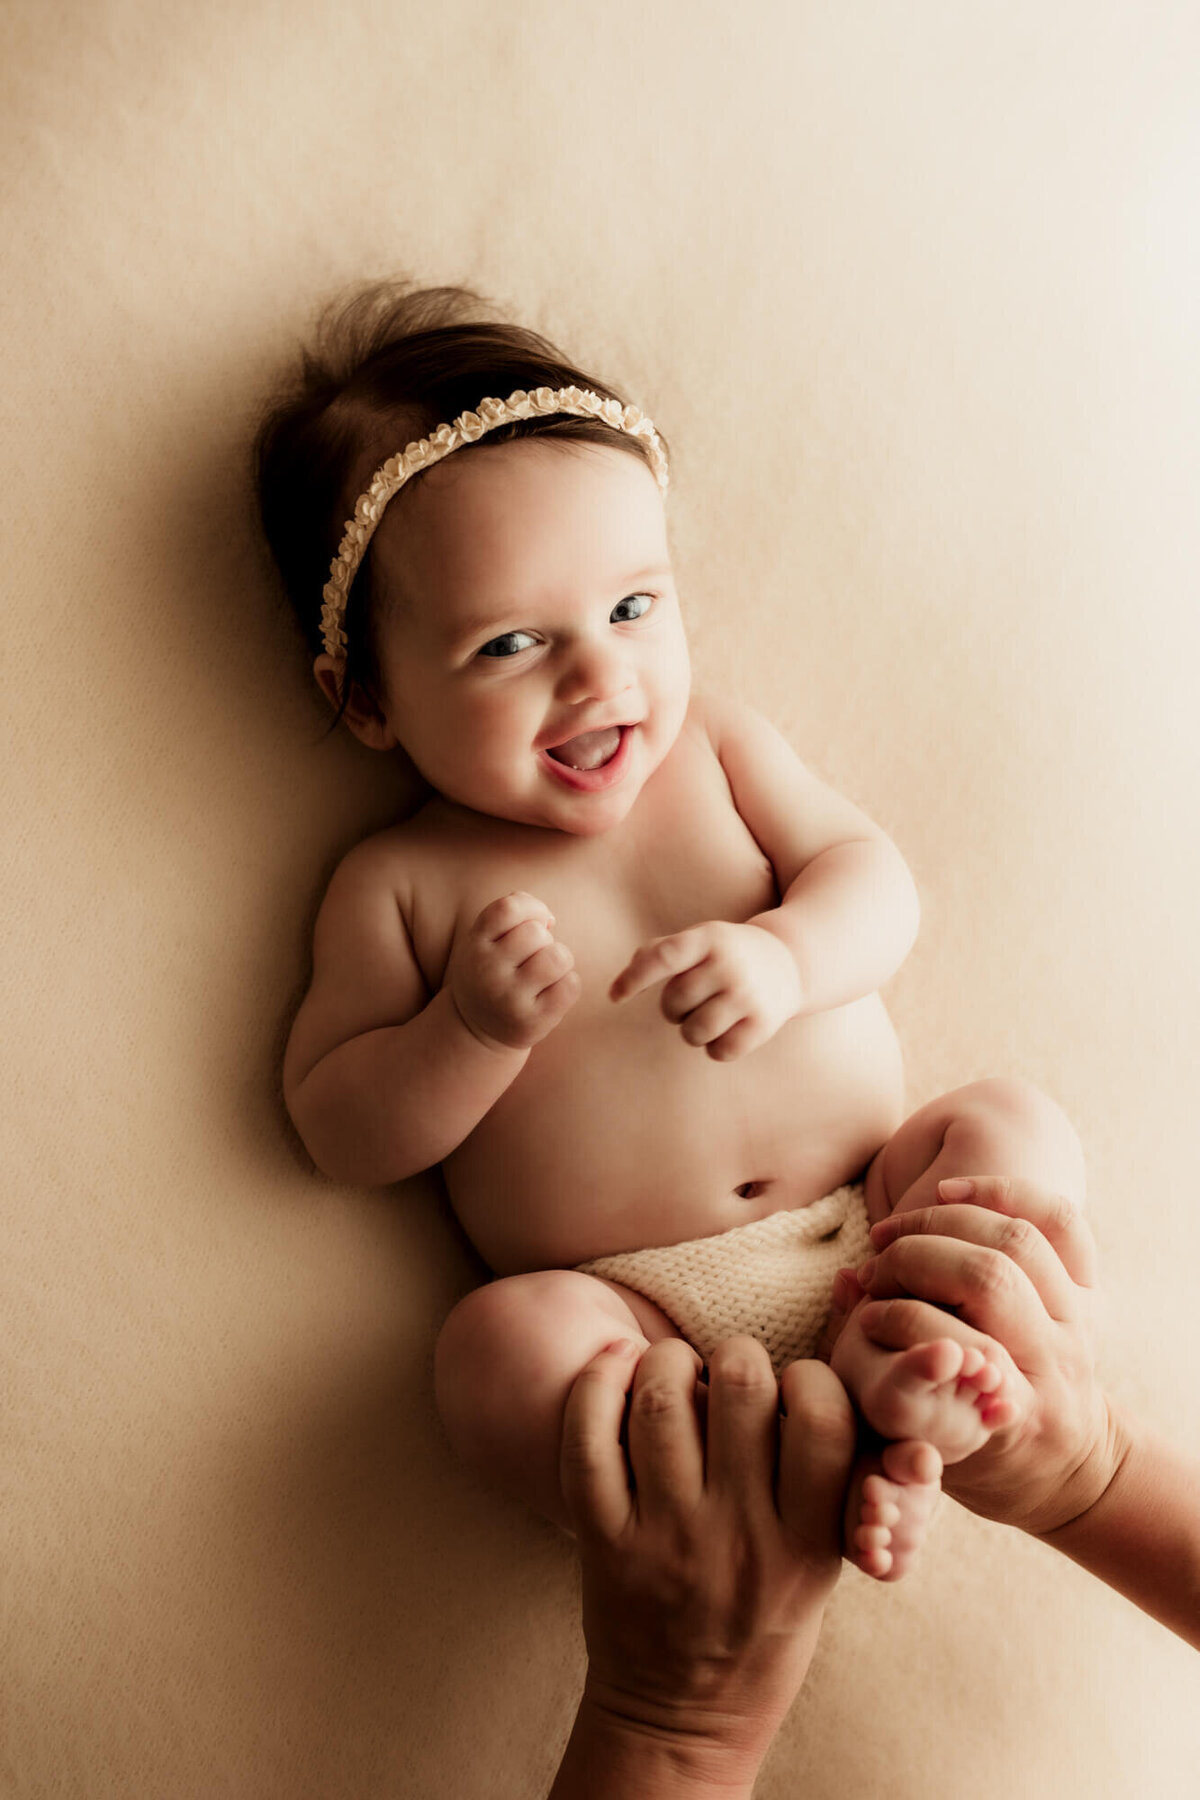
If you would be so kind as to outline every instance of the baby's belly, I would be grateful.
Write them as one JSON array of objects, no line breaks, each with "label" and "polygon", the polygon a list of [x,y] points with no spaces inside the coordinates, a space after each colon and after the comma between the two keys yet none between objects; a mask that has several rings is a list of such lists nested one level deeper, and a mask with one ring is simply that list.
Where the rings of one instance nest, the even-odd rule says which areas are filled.
[{"label": "baby's belly", "polygon": [[442,1166],[452,1205],[479,1253],[498,1275],[572,1265],[602,1255],[709,1235],[776,1211],[810,1203],[860,1174],[903,1117],[903,1072],[898,1042],[880,998],[872,996],[844,1008],[788,1023],[770,1042],[735,1062],[722,1064],[684,1043],[677,1028],[644,1013],[634,1036],[627,1025],[557,1043],[562,1027],[534,1050],[522,1074],[466,1141]]}]

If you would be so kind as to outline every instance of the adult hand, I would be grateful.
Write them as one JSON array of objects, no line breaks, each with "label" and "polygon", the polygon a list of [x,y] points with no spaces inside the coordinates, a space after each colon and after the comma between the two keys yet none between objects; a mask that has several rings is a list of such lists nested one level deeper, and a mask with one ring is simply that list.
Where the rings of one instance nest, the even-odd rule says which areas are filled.
[{"label": "adult hand", "polygon": [[[637,1361],[635,1346],[611,1346],[583,1370],[567,1399],[560,1473],[582,1560],[584,1628],[590,1662],[579,1718],[553,1793],[558,1800],[581,1795],[749,1794],[762,1758],[806,1674],[840,1565],[840,1524],[855,1439],[853,1408],[833,1371],[816,1362],[792,1363],[777,1386],[765,1349],[750,1338],[721,1344],[711,1357],[708,1389],[698,1382],[700,1359],[682,1339],[661,1339]],[[628,1395],[628,1458],[621,1444]]]},{"label": "adult hand", "polygon": [[952,1336],[965,1344],[982,1344],[983,1333],[1000,1344],[1033,1388],[1034,1407],[1020,1425],[998,1429],[978,1452],[944,1470],[944,1489],[973,1512],[1041,1535],[1083,1514],[1104,1493],[1128,1446],[1095,1377],[1093,1323],[1097,1262],[1094,1241],[1083,1215],[1065,1199],[1027,1180],[979,1177],[942,1182],[937,1206],[891,1215],[871,1228],[874,1264],[864,1282],[849,1283],[853,1299],[861,1286],[869,1301],[861,1315],[862,1330],[877,1344],[898,1350],[934,1337]]}]

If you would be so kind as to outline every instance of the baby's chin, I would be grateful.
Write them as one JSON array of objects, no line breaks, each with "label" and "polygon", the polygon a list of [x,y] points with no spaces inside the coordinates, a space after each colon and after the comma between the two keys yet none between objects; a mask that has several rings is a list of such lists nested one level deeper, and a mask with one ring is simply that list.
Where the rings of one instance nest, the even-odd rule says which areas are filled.
[{"label": "baby's chin", "polygon": [[551,789],[519,795],[489,793],[465,786],[456,793],[442,791],[442,797],[458,806],[499,823],[540,829],[580,838],[600,836],[618,826],[627,818],[645,784],[644,777],[619,789],[597,793],[573,794],[568,790],[558,793]]},{"label": "baby's chin", "polygon": [[589,795],[581,801],[569,798],[566,802],[551,800],[500,816],[509,817],[513,823],[521,823],[557,832],[563,835],[583,838],[599,836],[617,827],[628,817],[645,783],[639,782],[636,789],[620,794],[610,793]]}]

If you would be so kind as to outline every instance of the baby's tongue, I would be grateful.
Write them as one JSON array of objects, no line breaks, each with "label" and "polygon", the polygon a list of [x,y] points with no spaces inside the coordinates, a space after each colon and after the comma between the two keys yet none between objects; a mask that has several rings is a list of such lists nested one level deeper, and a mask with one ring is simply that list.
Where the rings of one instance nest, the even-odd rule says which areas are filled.
[{"label": "baby's tongue", "polygon": [[549,750],[549,754],[556,760],[578,770],[594,769],[607,761],[616,753],[620,740],[620,727],[614,727],[604,730],[585,733]]}]

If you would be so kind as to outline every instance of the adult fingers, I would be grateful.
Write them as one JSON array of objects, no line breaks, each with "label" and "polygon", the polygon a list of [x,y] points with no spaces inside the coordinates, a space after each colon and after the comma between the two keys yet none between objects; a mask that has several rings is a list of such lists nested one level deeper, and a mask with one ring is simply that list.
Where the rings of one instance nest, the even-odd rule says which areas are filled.
[{"label": "adult fingers", "polygon": [[735,1493],[754,1510],[774,1509],[773,1483],[779,1400],[778,1387],[767,1352],[759,1341],[744,1336],[728,1339],[717,1346],[710,1356],[707,1407],[707,1486],[712,1491],[726,1495]]},{"label": "adult fingers", "polygon": [[856,1277],[872,1300],[906,1295],[955,1310],[965,1322],[1002,1343],[1022,1368],[1044,1367],[1052,1354],[1055,1325],[1027,1274],[1009,1257],[993,1249],[943,1236],[901,1236],[879,1253],[869,1270],[861,1264]]},{"label": "adult fingers", "polygon": [[864,1336],[883,1349],[902,1350],[938,1339],[950,1338],[967,1348],[978,1348],[989,1362],[996,1363],[998,1356],[1011,1381],[1024,1384],[1026,1376],[1037,1377],[1045,1360],[1045,1346],[1028,1362],[1012,1352],[1004,1340],[984,1333],[963,1319],[929,1302],[906,1296],[879,1301],[867,1300],[855,1314]]},{"label": "adult fingers", "polygon": [[704,1455],[695,1403],[696,1380],[702,1366],[700,1356],[680,1337],[658,1340],[643,1354],[635,1375],[629,1411],[628,1443],[639,1517],[656,1517],[688,1510],[699,1504],[704,1488]]},{"label": "adult fingers", "polygon": [[905,1237],[943,1237],[976,1245],[1008,1257],[1022,1269],[1050,1316],[1062,1322],[1074,1322],[1081,1310],[1082,1293],[1039,1228],[1027,1220],[969,1205],[946,1204],[902,1213],[894,1213],[871,1228],[870,1241],[876,1254]]},{"label": "adult fingers", "polygon": [[816,1562],[828,1560],[836,1569],[840,1556],[842,1510],[855,1451],[856,1429],[853,1406],[841,1382],[828,1366],[812,1359],[793,1363],[784,1370],[780,1385],[782,1409],[779,1430],[778,1512],[797,1546]]},{"label": "adult fingers", "polygon": [[560,1447],[560,1476],[564,1499],[577,1533],[615,1540],[627,1526],[634,1510],[628,1472],[620,1437],[627,1395],[635,1371],[637,1346],[628,1339],[610,1344],[581,1371],[567,1396]]},{"label": "adult fingers", "polygon": [[[1095,1241],[1083,1211],[1066,1195],[1021,1177],[962,1177],[939,1183],[939,1207],[944,1204],[971,1203],[1001,1215],[1025,1218],[1043,1234],[1076,1284],[1091,1288],[1097,1285],[1099,1264]],[[942,1199],[941,1189],[951,1189]]]}]

